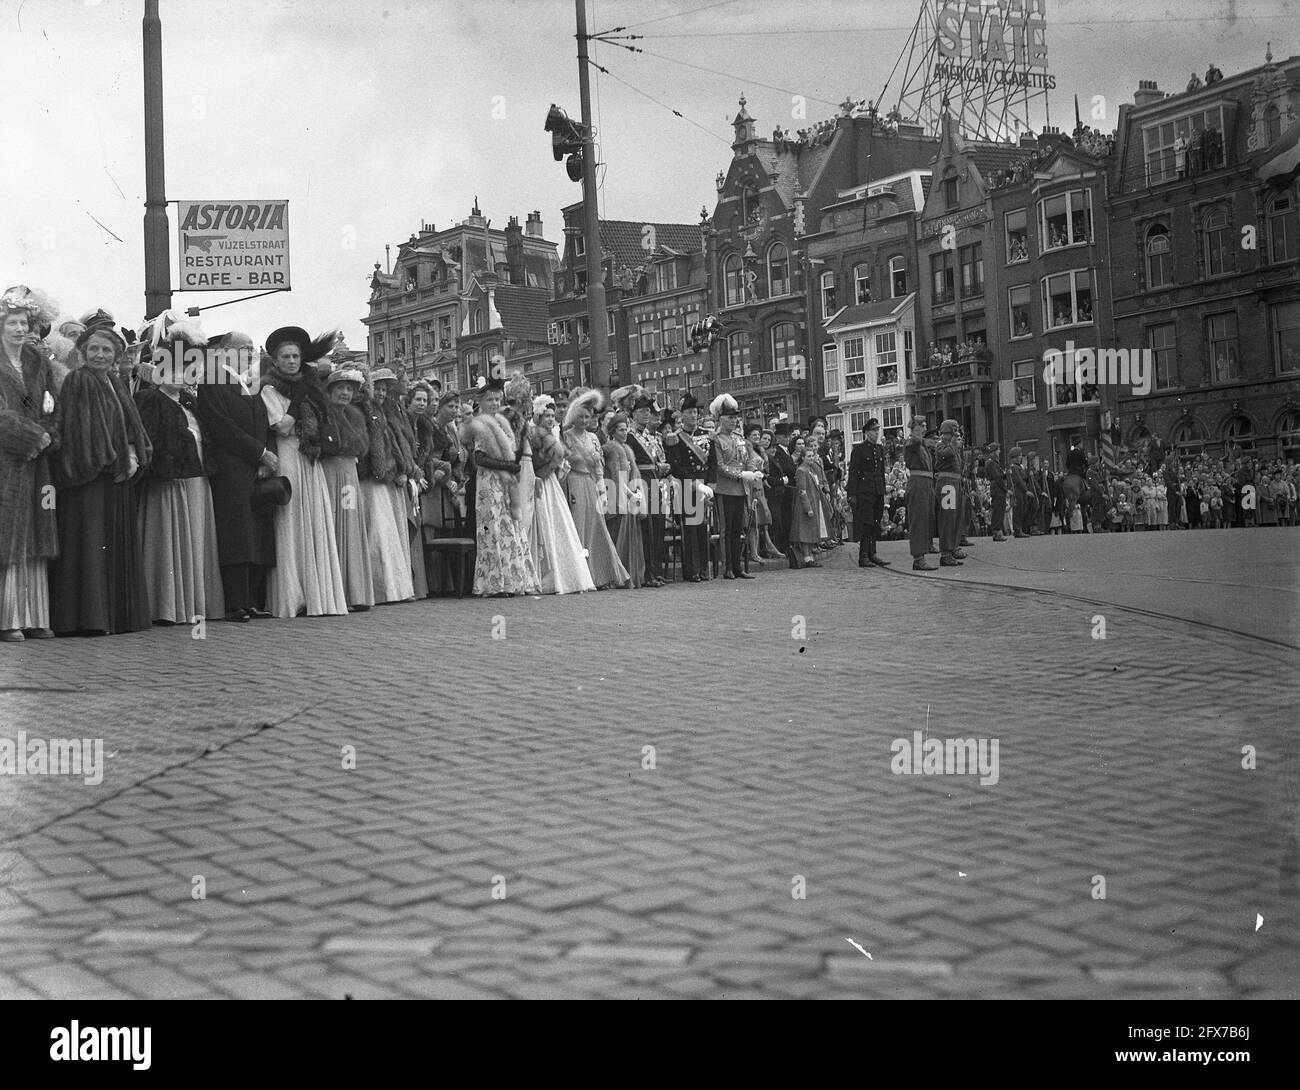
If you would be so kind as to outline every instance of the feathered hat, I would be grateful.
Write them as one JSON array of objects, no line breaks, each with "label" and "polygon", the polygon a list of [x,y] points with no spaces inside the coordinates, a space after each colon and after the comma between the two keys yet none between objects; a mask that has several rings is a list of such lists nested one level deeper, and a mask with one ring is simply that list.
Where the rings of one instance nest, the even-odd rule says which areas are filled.
[{"label": "feathered hat", "polygon": [[339,383],[352,383],[359,387],[364,384],[365,377],[359,369],[344,367],[333,370],[325,381],[326,387],[331,387]]},{"label": "feathered hat", "polygon": [[58,317],[60,309],[58,304],[40,289],[35,289],[19,284],[6,289],[0,297],[0,314],[19,312],[28,314],[30,330],[37,332],[42,339],[47,335]]},{"label": "feathered hat", "polygon": [[619,387],[610,394],[610,405],[624,412],[631,413],[637,401],[644,398],[649,398],[649,391],[638,383],[632,383]]},{"label": "feathered hat", "polygon": [[304,365],[313,363],[328,354],[334,348],[341,330],[334,329],[314,339],[301,327],[289,326],[276,329],[266,338],[266,351],[272,358],[280,346],[289,343],[297,345],[300,351],[301,361]]},{"label": "feathered hat", "polygon": [[575,420],[579,411],[584,408],[594,411],[599,411],[603,403],[603,397],[599,390],[591,389],[583,392],[572,398],[565,415],[564,424],[566,428],[571,426]]},{"label": "feathered hat", "polygon": [[532,402],[532,412],[534,417],[539,416],[549,408],[553,409],[555,404],[554,399],[550,394],[543,393],[535,396]]},{"label": "feathered hat", "polygon": [[507,401],[519,404],[526,404],[532,401],[533,395],[533,388],[531,383],[521,371],[511,376],[504,384],[505,397]]},{"label": "feathered hat", "polygon": [[726,415],[731,416],[739,415],[739,406],[735,399],[729,394],[724,392],[720,394],[711,401],[709,407],[710,414],[716,418]]}]

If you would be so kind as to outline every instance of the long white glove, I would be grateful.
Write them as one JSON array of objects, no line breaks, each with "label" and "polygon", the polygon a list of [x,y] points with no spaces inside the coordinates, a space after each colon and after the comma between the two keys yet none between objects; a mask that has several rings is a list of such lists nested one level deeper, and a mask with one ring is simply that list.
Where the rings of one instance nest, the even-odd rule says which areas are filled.
[{"label": "long white glove", "polygon": [[706,484],[700,484],[698,487],[700,494],[706,499],[710,499],[714,497],[714,492],[712,488]]}]

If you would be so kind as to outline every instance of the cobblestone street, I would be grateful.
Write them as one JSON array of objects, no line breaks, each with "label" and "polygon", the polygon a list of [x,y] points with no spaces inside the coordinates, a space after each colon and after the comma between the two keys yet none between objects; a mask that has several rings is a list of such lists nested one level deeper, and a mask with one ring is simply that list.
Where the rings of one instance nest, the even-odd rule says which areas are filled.
[{"label": "cobblestone street", "polygon": [[[559,598],[414,602],[341,618],[209,625],[201,640],[182,627],[118,637],[6,646],[0,657],[0,738],[103,738],[103,782],[67,775],[0,775],[0,998],[22,997],[875,997],[1300,997],[1300,756],[1297,745],[1300,528],[975,542],[965,567],[913,576],[901,542],[880,546],[892,569],[857,569],[855,545],[837,549],[822,570],[764,570],[757,580]],[[998,740],[996,776],[895,774],[892,743],[922,737]]]}]

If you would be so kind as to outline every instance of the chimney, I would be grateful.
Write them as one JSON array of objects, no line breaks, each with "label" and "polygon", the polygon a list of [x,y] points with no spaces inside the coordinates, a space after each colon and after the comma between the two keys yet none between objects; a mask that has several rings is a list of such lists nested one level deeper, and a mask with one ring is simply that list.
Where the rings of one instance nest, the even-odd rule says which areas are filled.
[{"label": "chimney", "polygon": [[525,284],[523,232],[517,217],[511,216],[505,229],[506,257],[506,266],[508,271],[509,281],[513,284]]},{"label": "chimney", "polygon": [[1138,89],[1134,96],[1134,103],[1138,108],[1157,102],[1162,101],[1164,97],[1163,93],[1159,91],[1155,80],[1140,80]]},{"label": "chimney", "polygon": [[543,238],[543,225],[539,210],[535,210],[528,215],[526,223],[526,232],[529,237]]}]

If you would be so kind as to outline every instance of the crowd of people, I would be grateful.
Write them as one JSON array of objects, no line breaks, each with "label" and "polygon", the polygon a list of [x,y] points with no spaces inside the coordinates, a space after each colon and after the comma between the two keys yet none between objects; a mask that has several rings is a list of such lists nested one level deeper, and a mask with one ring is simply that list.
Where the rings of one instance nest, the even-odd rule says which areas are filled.
[{"label": "crowd of people", "polygon": [[[0,300],[0,641],[125,632],[202,620],[336,615],[451,593],[491,597],[662,587],[669,578],[748,580],[767,560],[810,569],[847,538],[858,540],[860,566],[886,565],[875,551],[878,539],[907,537],[917,571],[937,552],[942,566],[961,564],[972,535],[1007,536],[1293,523],[1300,469],[1242,455],[1184,461],[1154,442],[1109,468],[1073,442],[1061,473],[1015,447],[1005,468],[997,445],[972,451],[955,420],[931,429],[916,419],[901,450],[883,444],[874,418],[846,462],[843,435],[815,416],[807,426],[743,422],[736,400],[724,393],[705,405],[689,392],[674,409],[640,386],[540,394],[496,357],[491,379],[464,393],[423,381],[408,385],[391,369],[330,362],[337,334],[313,337],[296,325],[275,329],[260,347],[244,332],[208,336],[174,311],[151,320],[138,338],[101,308],[67,321],[44,294],[17,285]],[[196,351],[205,363],[197,376],[169,364]]]}]

